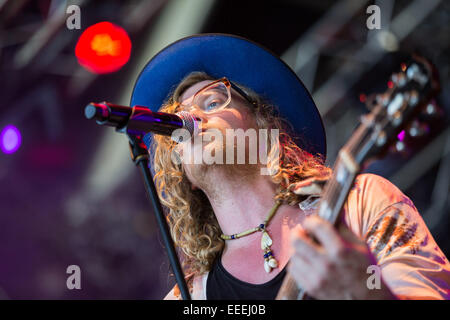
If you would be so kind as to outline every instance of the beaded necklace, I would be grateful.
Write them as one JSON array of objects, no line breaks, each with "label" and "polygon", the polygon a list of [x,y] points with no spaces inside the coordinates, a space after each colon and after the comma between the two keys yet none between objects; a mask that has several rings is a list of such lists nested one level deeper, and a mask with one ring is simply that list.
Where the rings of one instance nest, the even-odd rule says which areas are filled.
[{"label": "beaded necklace", "polygon": [[271,250],[272,240],[269,235],[266,229],[270,221],[277,211],[282,202],[278,200],[273,207],[272,207],[263,223],[256,227],[242,232],[237,234],[227,235],[222,234],[221,238],[225,240],[231,240],[241,238],[259,231],[262,232],[261,245],[261,249],[263,250],[264,262],[264,268],[267,273],[271,272],[272,269],[278,267],[278,262],[275,258]]}]

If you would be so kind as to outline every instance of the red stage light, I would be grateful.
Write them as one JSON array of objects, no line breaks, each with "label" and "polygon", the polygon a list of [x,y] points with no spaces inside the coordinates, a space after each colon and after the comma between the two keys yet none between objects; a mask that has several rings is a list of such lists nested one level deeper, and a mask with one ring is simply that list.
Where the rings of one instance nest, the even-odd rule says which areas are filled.
[{"label": "red stage light", "polygon": [[91,72],[100,74],[113,72],[118,70],[129,61],[131,50],[131,42],[128,35],[124,29],[109,22],[101,22],[91,26],[84,31],[78,41],[75,50],[75,54],[80,65],[81,65]]},{"label": "red stage light", "polygon": [[394,85],[393,81],[389,80],[387,84],[388,88],[393,88],[394,86]]},{"label": "red stage light", "polygon": [[362,92],[359,96],[359,98],[360,102],[365,103],[367,98],[365,94],[363,93]]}]

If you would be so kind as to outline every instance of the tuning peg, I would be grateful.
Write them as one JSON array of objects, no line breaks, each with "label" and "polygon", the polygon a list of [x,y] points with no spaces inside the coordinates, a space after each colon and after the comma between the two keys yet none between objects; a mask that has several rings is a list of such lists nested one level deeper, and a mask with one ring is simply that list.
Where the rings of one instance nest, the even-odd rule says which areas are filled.
[{"label": "tuning peg", "polygon": [[398,87],[400,87],[406,84],[406,76],[404,72],[400,72],[398,73],[394,73],[391,77],[391,81]]},{"label": "tuning peg", "polygon": [[403,157],[407,157],[411,155],[412,150],[408,144],[407,144],[403,141],[398,140],[390,147],[390,151],[393,153],[397,153],[403,156]]},{"label": "tuning peg", "polygon": [[417,91],[416,90],[412,90],[409,95],[409,105],[411,106],[415,106],[419,101],[419,95]]},{"label": "tuning peg", "polygon": [[391,117],[391,121],[392,125],[396,127],[400,125],[402,123],[403,119],[402,113],[400,111],[396,111]]},{"label": "tuning peg", "polygon": [[425,109],[425,113],[428,115],[433,116],[437,113],[437,107],[434,103],[430,102],[431,103],[428,103]]},{"label": "tuning peg", "polygon": [[401,69],[404,73],[406,71],[407,67],[406,63],[402,62],[401,65]]},{"label": "tuning peg", "polygon": [[392,73],[391,80],[394,84],[398,84],[398,73],[394,73],[393,75]]},{"label": "tuning peg", "polygon": [[420,121],[416,120],[414,120],[408,129],[408,135],[414,138],[415,137],[419,137],[424,135],[428,133],[429,131],[429,126],[425,123],[421,123]]},{"label": "tuning peg", "polygon": [[402,141],[397,141],[394,146],[397,152],[404,152],[406,149],[406,144]]},{"label": "tuning peg", "polygon": [[413,63],[407,68],[406,73],[407,78],[411,80],[415,80],[417,82],[423,87],[429,80],[428,76],[422,72],[422,71],[419,66],[415,63]]},{"label": "tuning peg", "polygon": [[409,79],[413,79],[418,72],[420,72],[420,70],[417,64],[414,63],[409,66],[406,71],[406,74]]},{"label": "tuning peg", "polygon": [[386,93],[378,94],[377,97],[377,101],[382,104],[382,105],[386,107],[388,105],[391,100],[391,93],[385,92]]},{"label": "tuning peg", "polygon": [[387,141],[387,137],[385,132],[383,131],[381,131],[378,136],[376,140],[376,145],[380,147],[384,145]]},{"label": "tuning peg", "polygon": [[443,114],[443,110],[437,105],[435,100],[431,100],[425,107],[422,111],[422,114],[429,118],[437,118],[442,116]]}]

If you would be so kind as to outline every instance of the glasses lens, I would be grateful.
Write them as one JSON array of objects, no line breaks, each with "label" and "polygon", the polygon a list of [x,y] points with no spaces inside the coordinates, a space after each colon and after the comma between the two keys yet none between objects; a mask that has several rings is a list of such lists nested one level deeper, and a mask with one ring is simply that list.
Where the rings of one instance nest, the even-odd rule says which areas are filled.
[{"label": "glasses lens", "polygon": [[198,93],[195,97],[193,101],[194,106],[200,108],[203,112],[208,113],[215,112],[227,106],[230,100],[229,90],[225,84],[221,82],[218,82],[204,89]]}]

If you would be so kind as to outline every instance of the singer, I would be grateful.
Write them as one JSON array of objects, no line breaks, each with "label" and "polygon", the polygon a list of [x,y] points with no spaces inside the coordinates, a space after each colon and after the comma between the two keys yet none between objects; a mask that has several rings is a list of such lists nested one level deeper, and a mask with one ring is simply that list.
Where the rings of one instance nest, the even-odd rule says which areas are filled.
[{"label": "singer", "polygon": [[[279,129],[279,141],[264,141],[270,151],[266,164],[250,162],[246,155],[245,163],[194,163],[188,160],[199,146],[190,141],[178,144],[167,136],[153,135],[150,145],[151,164],[161,202],[166,209],[172,235],[179,250],[191,295],[195,299],[274,299],[288,271],[311,299],[450,299],[450,264],[434,240],[411,200],[385,178],[371,174],[359,174],[344,206],[344,219],[338,228],[315,214],[322,187],[334,172],[324,164],[326,149],[324,128],[318,111],[310,95],[292,70],[277,57],[257,44],[239,37],[221,34],[204,34],[182,39],[168,46],[151,59],[138,78],[132,96],[131,105],[149,106],[152,110],[168,113],[189,112],[201,120],[201,137],[206,138],[210,129],[223,133],[224,139],[203,139],[199,148],[216,156],[234,159],[236,148],[226,148],[226,131],[272,129]],[[165,299],[181,299],[176,285],[167,295]],[[269,175],[261,174],[261,166],[268,168]],[[182,159],[181,163],[174,162],[174,152]],[[247,142],[245,148],[249,153],[253,147]],[[368,278],[378,276],[378,281],[370,282]]]}]

